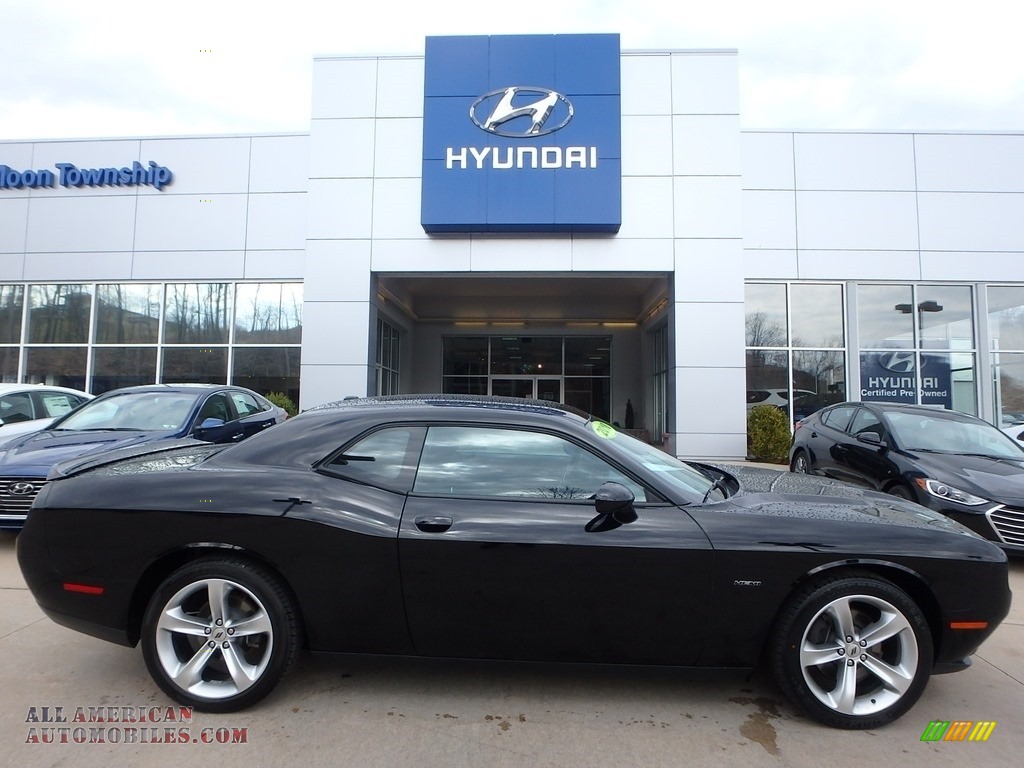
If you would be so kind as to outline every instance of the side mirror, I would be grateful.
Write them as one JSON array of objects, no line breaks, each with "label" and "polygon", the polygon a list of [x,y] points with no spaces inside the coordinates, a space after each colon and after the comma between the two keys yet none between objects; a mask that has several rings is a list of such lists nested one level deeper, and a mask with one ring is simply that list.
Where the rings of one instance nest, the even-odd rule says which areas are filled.
[{"label": "side mirror", "polygon": [[205,419],[202,423],[195,427],[193,431],[193,436],[197,439],[201,440],[212,441],[216,439],[216,435],[210,435],[225,426],[224,420],[211,417]]},{"label": "side mirror", "polygon": [[856,438],[858,442],[864,443],[870,445],[880,447],[885,447],[885,443],[879,435],[873,432],[859,433]]},{"label": "side mirror", "polygon": [[625,486],[616,482],[606,482],[598,490],[594,497],[597,516],[588,522],[585,527],[586,532],[600,532],[610,530],[635,521],[638,516],[633,506],[635,498],[632,492]]}]

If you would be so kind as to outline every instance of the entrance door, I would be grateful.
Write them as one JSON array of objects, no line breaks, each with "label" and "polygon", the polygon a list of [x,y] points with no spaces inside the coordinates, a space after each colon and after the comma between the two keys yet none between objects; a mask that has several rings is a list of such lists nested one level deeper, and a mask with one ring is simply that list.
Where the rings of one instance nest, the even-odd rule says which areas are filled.
[{"label": "entrance door", "polygon": [[562,403],[562,382],[561,377],[543,377],[521,376],[519,377],[495,377],[491,379],[491,394],[497,396],[539,399],[558,403]]}]

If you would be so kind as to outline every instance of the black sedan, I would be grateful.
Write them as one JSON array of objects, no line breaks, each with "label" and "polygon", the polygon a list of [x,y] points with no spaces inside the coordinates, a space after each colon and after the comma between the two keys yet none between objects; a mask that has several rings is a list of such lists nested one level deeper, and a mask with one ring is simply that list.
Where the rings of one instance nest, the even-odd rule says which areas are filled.
[{"label": "black sedan", "polygon": [[41,430],[14,438],[0,448],[0,529],[21,529],[33,500],[53,465],[64,460],[149,443],[188,436],[215,443],[241,440],[286,419],[287,413],[255,392],[238,386],[202,384],[157,384],[113,390],[85,403]]},{"label": "black sedan", "polygon": [[765,470],[739,471],[683,462],[581,414],[542,401],[423,396],[352,401],[309,411],[262,435],[229,447],[195,444],[128,457],[94,457],[59,465],[37,499],[18,542],[18,559],[27,583],[43,611],[63,625],[127,646],[139,644],[155,682],[178,703],[221,713],[247,707],[270,693],[300,650],[473,658],[748,668],[765,658],[784,692],[810,715],[834,727],[871,728],[894,720],[914,705],[932,673],[960,670],[1009,611],[1007,558],[1000,549],[943,516],[907,502],[828,481]]},{"label": "black sedan", "polygon": [[941,512],[1011,551],[1024,553],[1024,448],[988,423],[967,414],[926,406],[872,403],[844,403],[817,412],[796,425],[790,452],[790,467],[793,472],[819,474],[911,500]]}]

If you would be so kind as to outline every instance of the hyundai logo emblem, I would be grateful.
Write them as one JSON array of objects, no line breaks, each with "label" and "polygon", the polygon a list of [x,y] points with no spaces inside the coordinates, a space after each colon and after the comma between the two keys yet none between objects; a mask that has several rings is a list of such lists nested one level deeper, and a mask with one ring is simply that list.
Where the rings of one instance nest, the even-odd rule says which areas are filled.
[{"label": "hyundai logo emblem", "polygon": [[910,373],[916,371],[916,366],[915,353],[910,351],[900,351],[896,352],[884,353],[879,355],[878,361],[881,366],[887,370],[897,373]]},{"label": "hyundai logo emblem", "polygon": [[564,95],[552,90],[534,87],[512,86],[491,91],[477,98],[470,107],[469,116],[480,129],[499,136],[514,138],[526,138],[550,134],[566,126],[573,117],[574,111],[571,103]]},{"label": "hyundai logo emblem", "polygon": [[9,493],[12,495],[24,496],[34,493],[36,489],[33,483],[21,481],[12,484],[9,488]]}]

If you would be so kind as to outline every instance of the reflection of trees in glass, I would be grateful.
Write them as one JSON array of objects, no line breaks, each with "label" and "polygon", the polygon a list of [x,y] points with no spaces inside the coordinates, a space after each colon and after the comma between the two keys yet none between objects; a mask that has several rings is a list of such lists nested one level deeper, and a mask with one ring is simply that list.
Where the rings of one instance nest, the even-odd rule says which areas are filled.
[{"label": "reflection of trees in glass", "polygon": [[845,385],[845,352],[841,350],[817,350],[815,351],[800,351],[794,352],[794,369],[793,374],[794,388],[811,390],[816,393],[823,393],[834,390],[837,385]]},{"label": "reflection of trees in glass", "polygon": [[746,345],[750,347],[780,347],[786,345],[786,330],[784,325],[767,313],[763,312],[747,313],[745,320]]},{"label": "reflection of trees in glass", "polygon": [[91,304],[91,297],[89,286],[77,284],[46,284],[32,286],[30,297],[29,341],[36,343],[85,343],[88,339]]},{"label": "reflection of trees in glass", "polygon": [[21,339],[21,333],[24,298],[24,285],[0,285],[0,342],[7,343],[18,343]]},{"label": "reflection of trees in glass", "polygon": [[235,341],[239,343],[301,343],[302,288],[299,284],[264,283],[238,284],[236,307],[235,330]]},{"label": "reflection of trees in glass", "polygon": [[158,341],[159,323],[159,314],[162,296],[162,287],[156,284],[110,284],[97,286],[97,325],[94,339],[99,343],[154,343]]},{"label": "reflection of trees in glass", "polygon": [[228,326],[230,315],[230,285],[225,283],[207,284],[196,283],[192,284],[171,284],[167,285],[166,304],[165,340],[169,343],[225,343],[228,339]]}]

